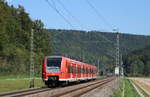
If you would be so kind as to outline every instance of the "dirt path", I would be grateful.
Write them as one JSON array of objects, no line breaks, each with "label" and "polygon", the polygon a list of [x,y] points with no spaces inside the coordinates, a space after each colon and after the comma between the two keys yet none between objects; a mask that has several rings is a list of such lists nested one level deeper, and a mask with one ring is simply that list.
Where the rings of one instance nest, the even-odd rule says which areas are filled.
[{"label": "dirt path", "polygon": [[131,80],[143,90],[146,92],[144,93],[147,93],[150,97],[150,78],[128,78]]}]

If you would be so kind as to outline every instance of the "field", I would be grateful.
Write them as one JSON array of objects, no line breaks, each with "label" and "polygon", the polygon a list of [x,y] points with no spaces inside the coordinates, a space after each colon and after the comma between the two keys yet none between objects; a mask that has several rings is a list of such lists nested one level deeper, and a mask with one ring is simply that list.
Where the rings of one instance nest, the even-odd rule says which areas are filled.
[{"label": "field", "polygon": [[[2,77],[1,75],[0,80],[0,92],[4,92],[15,91],[17,90],[29,88],[30,84],[30,79],[28,78],[19,77],[17,78],[13,76],[8,79],[8,77]],[[35,87],[40,87],[44,86],[44,83],[43,83],[41,78],[39,77],[40,78],[35,78]]]}]

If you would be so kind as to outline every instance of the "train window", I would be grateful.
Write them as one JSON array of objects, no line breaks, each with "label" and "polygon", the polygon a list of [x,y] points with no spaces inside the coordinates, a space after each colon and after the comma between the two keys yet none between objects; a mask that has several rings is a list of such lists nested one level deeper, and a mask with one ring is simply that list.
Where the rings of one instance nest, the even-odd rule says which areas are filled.
[{"label": "train window", "polygon": [[88,73],[88,68],[86,68],[86,73]]},{"label": "train window", "polygon": [[68,72],[71,73],[73,72],[73,67],[71,66],[68,67]]},{"label": "train window", "polygon": [[73,67],[73,73],[76,73],[76,69],[77,68]]},{"label": "train window", "polygon": [[79,73],[81,73],[81,68],[79,68]]},{"label": "train window", "polygon": [[62,58],[47,58],[47,66],[50,67],[60,67],[61,66],[61,62]]},{"label": "train window", "polygon": [[76,66],[76,74],[77,72],[78,74],[79,70]]},{"label": "train window", "polygon": [[85,68],[83,68],[83,75],[85,72]]}]

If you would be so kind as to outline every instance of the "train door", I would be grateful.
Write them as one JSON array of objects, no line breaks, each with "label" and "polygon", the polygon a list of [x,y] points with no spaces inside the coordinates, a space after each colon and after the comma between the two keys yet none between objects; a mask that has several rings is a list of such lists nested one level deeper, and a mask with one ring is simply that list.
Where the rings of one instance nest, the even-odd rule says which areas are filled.
[{"label": "train door", "polygon": [[67,80],[69,77],[70,79],[70,74],[69,76],[70,70],[69,71],[70,68],[69,63],[66,59],[66,72],[65,70],[66,74],[65,72]]},{"label": "train door", "polygon": [[77,64],[75,64],[75,77],[76,81],[78,77],[78,73]]},{"label": "train door", "polygon": [[82,77],[81,76],[81,65],[78,65],[78,78]]},{"label": "train door", "polygon": [[81,78],[83,78],[83,63],[81,66]]},{"label": "train door", "polygon": [[70,67],[71,70],[70,75],[71,80],[73,77],[73,64],[71,62]]},{"label": "train door", "polygon": [[73,63],[73,78],[76,79],[76,64]]}]

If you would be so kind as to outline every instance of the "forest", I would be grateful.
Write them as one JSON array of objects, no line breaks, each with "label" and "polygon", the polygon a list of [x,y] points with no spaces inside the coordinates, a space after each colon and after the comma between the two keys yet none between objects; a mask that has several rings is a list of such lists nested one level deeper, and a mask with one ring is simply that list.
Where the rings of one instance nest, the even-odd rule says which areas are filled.
[{"label": "forest", "polygon": [[150,46],[148,46],[144,48],[139,50],[136,50],[132,52],[126,56],[124,56],[124,62],[125,74],[128,76],[150,76]]},{"label": "forest", "polygon": [[18,8],[14,8],[13,6],[10,6],[6,3],[8,2],[0,1],[0,70],[1,74],[20,74],[29,73],[30,59],[29,61],[30,55],[30,49],[31,31],[33,28],[34,34],[34,55],[35,55],[34,59],[36,66],[35,64],[36,69],[36,73],[40,73],[41,71],[41,69],[42,59],[44,55],[49,55],[51,52],[51,47],[50,42],[51,36],[49,32],[43,28],[44,26],[41,20],[37,20],[33,21],[29,16],[29,15],[25,10],[23,6],[19,5]]},{"label": "forest", "polygon": [[[34,54],[35,74],[41,74],[41,68],[42,60],[43,56],[52,55],[59,55],[68,57],[77,60],[92,64],[98,66],[101,71],[106,72],[114,72],[115,61],[116,55],[116,33],[112,32],[90,31],[73,30],[53,29],[46,29],[43,24],[41,20],[32,20],[29,16],[29,14],[25,11],[24,7],[20,5],[16,8],[7,4],[8,3],[1,0],[0,3],[0,74],[29,74],[30,60],[30,50],[31,32],[33,28],[34,36]],[[123,56],[124,67],[127,75],[149,75],[149,54],[150,52],[146,46],[150,45],[150,36],[138,35],[120,33],[120,56]]]},{"label": "forest", "polygon": [[[88,31],[67,30],[62,30],[50,29],[49,31],[51,32],[52,38],[52,54],[55,55],[61,55],[65,56],[78,60],[88,63],[98,66],[99,63],[99,69],[104,72],[114,72],[114,68],[116,60],[116,33],[110,32],[91,31],[87,32]],[[134,51],[141,49],[148,45],[150,45],[150,36],[139,35],[127,34],[120,33],[119,35],[120,37],[119,42],[120,40],[120,57],[123,56],[123,57],[126,56]]]}]

